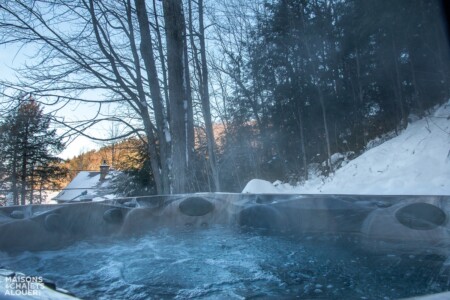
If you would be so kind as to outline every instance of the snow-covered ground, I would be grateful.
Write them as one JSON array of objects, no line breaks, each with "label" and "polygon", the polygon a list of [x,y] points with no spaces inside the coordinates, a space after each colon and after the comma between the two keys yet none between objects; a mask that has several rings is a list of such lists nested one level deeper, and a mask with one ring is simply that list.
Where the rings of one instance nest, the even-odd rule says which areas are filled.
[{"label": "snow-covered ground", "polygon": [[301,185],[294,186],[278,181],[272,183],[258,179],[251,180],[244,189],[242,193],[288,193],[311,194],[346,194],[411,195],[450,195],[450,101],[439,107],[429,116],[413,122],[399,135],[367,151],[336,170],[334,174],[327,178],[315,176]]}]

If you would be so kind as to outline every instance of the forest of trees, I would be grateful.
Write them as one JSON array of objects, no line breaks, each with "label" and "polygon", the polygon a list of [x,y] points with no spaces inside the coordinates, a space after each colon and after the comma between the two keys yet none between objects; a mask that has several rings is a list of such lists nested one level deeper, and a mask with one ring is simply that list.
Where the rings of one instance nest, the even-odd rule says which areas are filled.
[{"label": "forest of trees", "polygon": [[[260,177],[273,180],[280,178],[296,182],[308,179],[308,169],[315,166],[325,173],[332,172],[331,157],[335,152],[358,155],[371,139],[391,131],[397,133],[407,125],[409,113],[422,117],[430,107],[449,99],[450,85],[450,58],[446,29],[439,1],[320,1],[280,0],[265,3],[256,15],[256,20],[245,35],[237,54],[232,48],[226,52],[227,72],[237,85],[229,99],[231,103],[229,113],[234,134],[230,136],[230,147],[239,146],[243,157],[251,153],[258,160],[248,165],[237,163],[241,168],[246,167],[244,174],[251,173],[249,178]],[[256,141],[261,146],[255,147],[248,140]]]},{"label": "forest of trees", "polygon": [[[203,191],[220,191],[239,192],[251,178],[278,179],[295,182],[307,180],[311,170],[328,174],[334,171],[333,153],[341,153],[351,157],[361,153],[368,141],[389,132],[398,133],[406,127],[410,115],[425,116],[430,108],[450,98],[450,51],[441,0],[362,1],[350,0],[231,0],[222,2],[210,0],[171,0],[69,1],[19,0],[0,3],[0,43],[34,47],[35,60],[22,69],[20,81],[4,81],[0,83],[5,101],[19,92],[33,93],[38,101],[55,107],[54,121],[66,129],[65,138],[83,134],[99,141],[131,139],[141,145],[140,158],[140,176],[147,176],[146,182],[158,194]],[[91,120],[66,121],[55,112],[68,103],[87,103],[98,107],[97,117]],[[120,123],[125,132],[108,138],[88,135],[86,131],[98,122]],[[105,113],[104,106],[115,108]]]}]

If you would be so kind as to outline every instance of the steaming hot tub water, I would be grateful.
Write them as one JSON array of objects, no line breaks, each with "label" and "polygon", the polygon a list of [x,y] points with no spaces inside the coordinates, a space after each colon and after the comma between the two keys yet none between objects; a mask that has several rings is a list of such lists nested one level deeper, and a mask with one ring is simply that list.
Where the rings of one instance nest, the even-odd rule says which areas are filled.
[{"label": "steaming hot tub water", "polygon": [[26,274],[40,274],[83,299],[115,299],[186,298],[197,297],[214,299],[218,297],[233,299],[264,298],[268,297],[346,299],[394,299],[446,291],[450,289],[448,269],[444,267],[445,257],[433,255],[398,255],[394,253],[383,255],[373,255],[360,252],[354,242],[344,237],[299,237],[259,234],[255,232],[239,232],[225,228],[210,228],[206,229],[180,231],[160,230],[139,238],[126,239],[114,241],[85,241],[59,251],[27,252],[17,255],[2,255],[2,264]]},{"label": "steaming hot tub water", "polygon": [[[0,266],[32,276],[43,276],[82,299],[156,299],[160,298],[241,299],[292,298],[313,299],[396,299],[445,292],[450,290],[450,261],[445,247],[436,252],[436,244],[431,240],[425,241],[426,247],[419,246],[425,236],[432,236],[438,228],[408,219],[410,228],[420,227],[417,248],[412,248],[407,238],[399,244],[405,243],[405,247],[396,248],[389,244],[389,239],[371,244],[358,233],[350,234],[349,222],[365,228],[360,231],[369,234],[367,221],[377,219],[372,211],[387,211],[389,205],[381,204],[374,208],[366,203],[360,207],[370,207],[367,212],[360,214],[350,214],[346,208],[347,221],[330,225],[314,232],[311,228],[306,232],[275,230],[265,221],[274,212],[254,210],[244,213],[248,207],[254,207],[255,199],[251,200],[252,205],[248,206],[248,199],[238,206],[238,219],[228,218],[240,224],[248,225],[249,221],[241,218],[251,216],[250,224],[263,229],[251,229],[247,226],[232,226],[228,223],[200,217],[199,223],[185,221],[194,219],[189,209],[190,218],[178,220],[184,226],[172,227],[156,223],[143,234],[137,236],[117,235],[88,236],[58,250],[32,251],[10,251],[0,252]],[[398,215],[415,207],[409,204],[394,210]],[[165,219],[170,206],[165,204],[165,213],[152,214]],[[314,216],[323,224],[328,217],[321,213]],[[280,221],[293,222],[286,211]],[[126,218],[119,225],[122,231],[128,222]],[[333,219],[340,220],[338,213],[333,215]],[[258,206],[267,201],[258,199]],[[278,213],[282,206],[274,205]],[[329,206],[327,210],[333,211],[337,208]],[[137,220],[143,226],[148,226],[141,220]],[[298,206],[289,204],[290,210]],[[135,221],[140,213],[132,216]],[[329,230],[338,226],[341,230]],[[445,226],[443,232],[449,232]]]}]

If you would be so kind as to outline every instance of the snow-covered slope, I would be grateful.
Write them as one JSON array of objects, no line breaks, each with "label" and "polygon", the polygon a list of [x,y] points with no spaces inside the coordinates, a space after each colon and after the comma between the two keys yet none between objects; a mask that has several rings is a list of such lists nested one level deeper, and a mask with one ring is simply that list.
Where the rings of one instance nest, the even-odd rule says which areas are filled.
[{"label": "snow-covered slope", "polygon": [[411,123],[401,134],[367,151],[344,166],[340,168],[328,178],[315,177],[298,186],[293,186],[279,182],[272,183],[262,180],[255,179],[249,182],[242,193],[296,193],[315,194],[319,193],[334,194],[375,194],[432,195],[450,195],[450,101],[438,108],[429,116]]}]

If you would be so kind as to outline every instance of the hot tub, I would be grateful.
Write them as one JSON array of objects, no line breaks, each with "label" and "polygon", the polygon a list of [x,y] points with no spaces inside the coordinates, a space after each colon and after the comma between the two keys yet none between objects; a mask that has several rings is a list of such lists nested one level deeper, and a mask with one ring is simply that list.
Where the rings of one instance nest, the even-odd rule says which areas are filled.
[{"label": "hot tub", "polygon": [[113,201],[0,208],[0,259],[3,268],[20,272],[29,276],[40,276],[83,299],[214,298],[296,298],[345,299],[394,299],[437,294],[441,298],[450,290],[450,261],[449,257],[450,229],[450,196],[391,196],[195,194],[191,195],[161,196],[117,199]]}]

